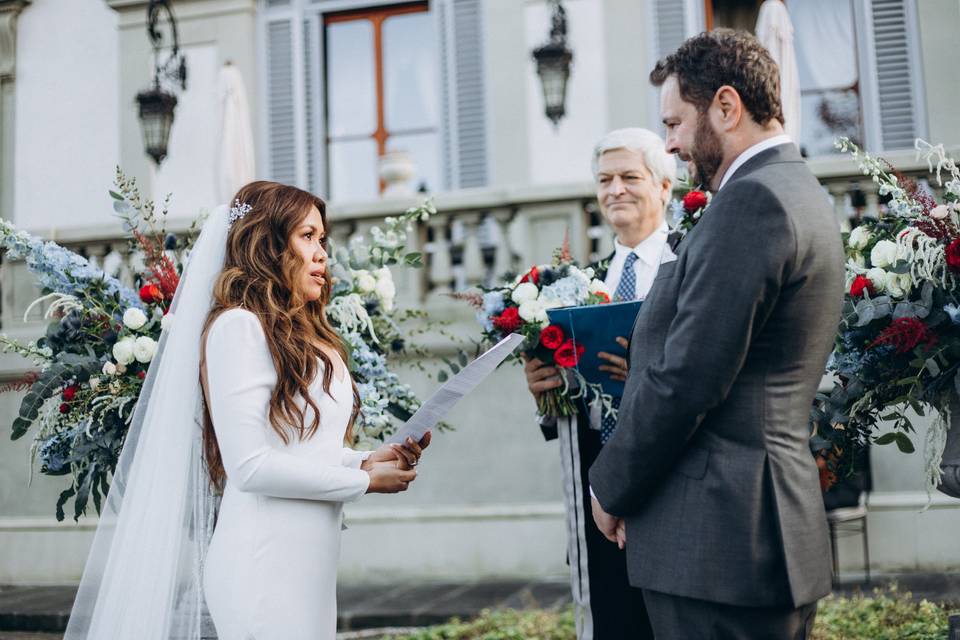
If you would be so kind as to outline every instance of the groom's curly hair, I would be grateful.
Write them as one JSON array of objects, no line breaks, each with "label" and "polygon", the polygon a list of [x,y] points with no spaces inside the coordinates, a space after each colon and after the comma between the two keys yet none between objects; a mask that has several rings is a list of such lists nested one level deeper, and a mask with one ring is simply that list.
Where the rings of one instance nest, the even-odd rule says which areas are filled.
[{"label": "groom's curly hair", "polygon": [[[325,204],[320,198],[295,187],[267,181],[255,181],[241,188],[232,200],[249,205],[250,211],[232,224],[228,234],[224,266],[214,286],[212,308],[206,320],[204,335],[217,317],[227,309],[242,308],[255,314],[260,320],[277,374],[277,384],[272,393],[269,408],[270,425],[284,442],[289,442],[292,435],[302,440],[311,437],[320,426],[320,409],[310,395],[309,388],[317,374],[318,358],[323,363],[322,390],[329,395],[334,368],[331,359],[319,346],[324,345],[335,350],[344,362],[348,362],[347,350],[323,311],[332,294],[331,279],[327,276],[321,299],[306,301],[296,285],[303,266],[302,260],[290,247],[290,237],[314,207],[319,211],[325,231],[329,232]],[[205,461],[213,486],[222,491],[225,472],[208,408],[205,407],[204,434]],[[360,409],[360,400],[356,385],[352,383],[354,400],[345,442],[352,443],[352,427]],[[302,398],[306,406],[298,405],[297,398]],[[306,407],[312,410],[308,421]]]},{"label": "groom's curly hair", "polygon": [[784,123],[780,94],[780,77],[778,65],[756,38],[747,32],[728,29],[717,29],[689,38],[673,53],[658,62],[650,74],[651,84],[660,87],[672,74],[677,77],[681,97],[696,106],[701,113],[705,112],[712,102],[717,91],[723,86],[728,85],[736,90],[754,121],[765,126],[772,118]]}]

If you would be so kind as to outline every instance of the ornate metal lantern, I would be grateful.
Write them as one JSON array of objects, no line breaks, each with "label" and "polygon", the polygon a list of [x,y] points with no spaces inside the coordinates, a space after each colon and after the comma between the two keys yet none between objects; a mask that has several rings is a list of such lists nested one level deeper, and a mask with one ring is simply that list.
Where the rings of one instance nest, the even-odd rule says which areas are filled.
[{"label": "ornate metal lantern", "polygon": [[[166,90],[165,85],[174,84],[185,90],[187,73],[184,55],[180,53],[176,21],[168,0],[150,0],[148,7],[147,32],[153,46],[155,65],[155,71],[152,87],[137,94],[137,99],[145,149],[158,167],[167,154],[169,136],[173,121],[177,98],[172,92]],[[169,26],[169,45],[163,31],[159,27],[162,14]],[[170,48],[167,54],[161,50],[166,46]]]},{"label": "ornate metal lantern", "polygon": [[569,79],[573,53],[567,46],[566,39],[567,28],[566,14],[559,0],[550,0],[553,10],[549,39],[547,43],[533,51],[533,57],[537,64],[537,73],[541,81],[544,97],[546,114],[556,127],[565,113],[566,86]]}]

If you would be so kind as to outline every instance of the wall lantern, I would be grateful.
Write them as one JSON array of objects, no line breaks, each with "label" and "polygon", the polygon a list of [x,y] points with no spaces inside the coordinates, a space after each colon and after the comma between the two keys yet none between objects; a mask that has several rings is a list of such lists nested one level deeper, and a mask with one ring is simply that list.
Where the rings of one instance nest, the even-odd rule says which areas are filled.
[{"label": "wall lantern", "polygon": [[566,13],[559,0],[548,0],[553,9],[548,43],[534,50],[532,55],[537,64],[537,74],[541,81],[544,97],[546,115],[556,127],[565,113],[566,86],[569,79],[573,53],[567,46],[566,38],[567,30]]}]

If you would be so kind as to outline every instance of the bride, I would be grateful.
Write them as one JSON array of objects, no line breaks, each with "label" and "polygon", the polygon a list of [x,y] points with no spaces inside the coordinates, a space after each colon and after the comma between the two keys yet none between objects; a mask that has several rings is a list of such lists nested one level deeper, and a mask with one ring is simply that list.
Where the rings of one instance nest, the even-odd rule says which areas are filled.
[{"label": "bride", "polygon": [[[100,522],[64,639],[200,639],[204,597],[220,640],[333,640],[336,629],[336,566],[339,552],[342,504],[366,494],[403,492],[416,477],[415,467],[430,438],[382,447],[373,453],[350,450],[352,424],[359,412],[360,399],[346,366],[347,352],[323,313],[332,291],[327,269],[325,204],[297,187],[256,181],[240,189],[231,210],[221,207],[208,219],[190,257],[172,307],[173,319],[161,338],[159,355],[151,365]],[[223,496],[214,528],[215,493]]]}]

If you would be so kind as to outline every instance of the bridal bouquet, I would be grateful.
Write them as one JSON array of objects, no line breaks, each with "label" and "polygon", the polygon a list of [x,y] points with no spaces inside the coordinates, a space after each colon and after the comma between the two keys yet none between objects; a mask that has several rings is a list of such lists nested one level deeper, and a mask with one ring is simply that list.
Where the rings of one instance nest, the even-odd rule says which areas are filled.
[{"label": "bridal bouquet", "polygon": [[526,358],[537,358],[545,363],[565,370],[563,386],[540,395],[538,406],[541,415],[560,416],[574,415],[577,410],[576,400],[584,398],[590,401],[605,400],[604,405],[610,411],[610,396],[603,393],[599,385],[587,382],[575,368],[585,350],[559,326],[550,324],[547,314],[547,309],[610,303],[611,294],[602,280],[597,278],[593,268],[580,268],[574,263],[566,240],[562,249],[556,251],[552,264],[536,265],[507,285],[484,290],[482,294],[457,294],[477,308],[477,319],[482,324],[483,342],[492,345],[511,333],[522,333],[526,339],[521,350]]},{"label": "bridal bouquet", "polygon": [[[185,261],[204,218],[200,218],[182,238],[165,231],[167,201],[158,212],[152,202],[142,202],[135,183],[118,171],[113,205],[130,236],[132,254],[142,259],[143,269],[134,276],[136,288],[130,287],[79,255],[52,242],[41,241],[0,218],[0,245],[7,259],[23,259],[45,293],[31,306],[46,305],[45,318],[51,321],[44,336],[28,344],[0,335],[0,345],[32,362],[37,371],[0,387],[0,391],[26,392],[12,427],[12,439],[19,439],[36,426],[31,455],[43,475],[71,476],[70,486],[60,494],[56,507],[58,521],[63,519],[66,502],[74,500],[74,519],[78,519],[92,499],[98,514],[107,491],[149,366],[156,353],[161,331],[177,321],[169,311]],[[362,238],[333,251],[334,291],[328,312],[350,353],[349,366],[363,402],[355,430],[358,448],[372,448],[396,429],[396,421],[408,418],[421,404],[408,385],[402,384],[388,363],[391,358],[422,351],[405,339],[401,324],[407,319],[423,317],[421,312],[398,312],[391,266],[402,264],[415,267],[421,264],[420,254],[404,252],[407,228],[436,212],[429,203],[385,221],[386,231],[373,229],[369,244]]]},{"label": "bridal bouquet", "polygon": [[[938,414],[928,433],[926,445],[926,469],[928,486],[937,487],[948,425],[950,401],[960,390],[960,183],[960,171],[941,146],[933,146],[918,139],[916,145],[944,193],[940,203],[918,183],[903,176],[884,161],[869,156],[845,138],[836,145],[857,159],[863,172],[878,184],[880,196],[888,199],[888,215],[876,220],[866,219],[846,236],[846,286],[842,320],[828,368],[837,378],[830,394],[819,394],[811,416],[815,431],[810,445],[823,458],[827,485],[848,470],[861,450],[870,444],[896,444],[904,453],[915,451],[910,435],[914,430],[907,412],[910,408],[919,416],[931,409]],[[881,421],[889,427],[882,435],[875,434]]]}]

